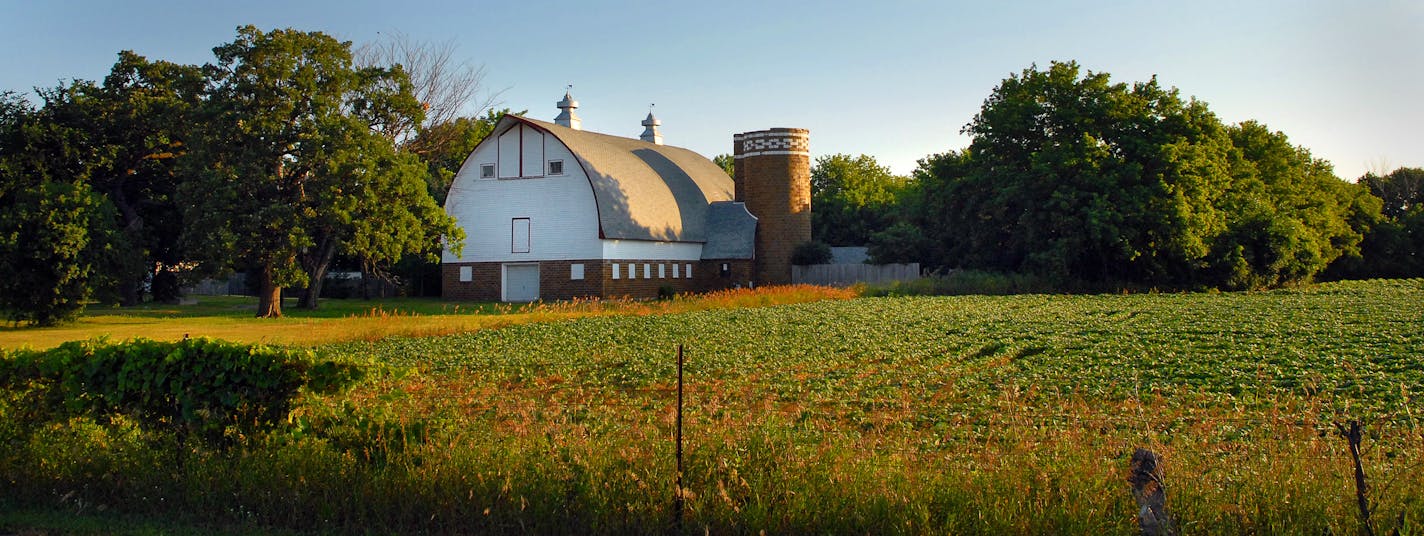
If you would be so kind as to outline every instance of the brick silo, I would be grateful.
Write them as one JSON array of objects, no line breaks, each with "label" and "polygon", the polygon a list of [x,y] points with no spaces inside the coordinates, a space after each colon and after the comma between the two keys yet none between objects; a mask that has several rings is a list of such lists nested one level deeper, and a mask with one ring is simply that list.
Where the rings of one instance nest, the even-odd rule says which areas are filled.
[{"label": "brick silo", "polygon": [[811,240],[811,212],[809,130],[795,128],[775,128],[734,135],[735,182],[735,200],[745,203],[748,211],[757,218],[753,278],[757,285],[791,284],[792,280],[791,256],[795,246]]}]

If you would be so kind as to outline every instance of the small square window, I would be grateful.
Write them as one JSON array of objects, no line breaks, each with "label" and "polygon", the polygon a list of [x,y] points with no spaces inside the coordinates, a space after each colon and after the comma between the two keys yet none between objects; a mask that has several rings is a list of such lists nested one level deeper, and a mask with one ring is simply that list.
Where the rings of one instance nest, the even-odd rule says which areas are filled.
[{"label": "small square window", "polygon": [[472,266],[459,266],[459,282],[468,282],[472,281]]},{"label": "small square window", "polygon": [[584,264],[571,264],[570,269],[571,267],[571,280],[584,280]]},{"label": "small square window", "polygon": [[481,164],[480,169],[480,178],[494,178],[496,169],[495,164],[490,163],[486,164]]},{"label": "small square window", "polygon": [[563,160],[552,160],[548,162],[548,175],[560,175],[564,174]]},{"label": "small square window", "polygon": [[675,263],[672,265],[672,269],[673,275],[672,274],[673,279],[680,278],[679,272],[680,274],[680,265]]},{"label": "small square window", "polygon": [[621,265],[617,263],[612,263],[611,279],[615,280],[620,279],[620,269]]},{"label": "small square window", "polygon": [[628,263],[627,267],[628,271],[628,279],[636,279],[636,266],[632,263]]},{"label": "small square window", "polygon": [[646,263],[643,266],[643,278],[647,279],[651,279],[651,269],[650,264]]},{"label": "small square window", "polygon": [[660,263],[658,266],[658,278],[666,278],[666,265]]}]

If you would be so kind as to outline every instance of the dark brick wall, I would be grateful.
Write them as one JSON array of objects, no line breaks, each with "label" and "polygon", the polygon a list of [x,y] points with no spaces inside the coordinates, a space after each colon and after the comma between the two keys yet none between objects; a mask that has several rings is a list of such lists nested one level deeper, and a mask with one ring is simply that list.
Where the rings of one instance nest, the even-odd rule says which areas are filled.
[{"label": "dark brick wall", "polygon": [[[601,260],[578,260],[574,261],[540,261],[540,298],[546,301],[601,296],[603,291],[602,274],[603,265]],[[581,280],[571,280],[571,268],[572,264],[583,264],[585,277]]]},{"label": "dark brick wall", "polygon": [[[628,297],[638,299],[658,298],[660,288],[667,287],[676,293],[699,292],[740,286],[745,287],[752,281],[753,264],[751,260],[664,261],[624,259],[615,262],[620,266],[618,279],[612,279],[612,260],[540,261],[540,298],[547,301],[597,296],[611,298]],[[448,263],[442,266],[443,297],[450,300],[499,301],[501,297],[501,262],[483,263]],[[572,264],[584,264],[584,280],[574,280],[570,278]],[[472,270],[472,282],[459,282],[459,266],[470,266]],[[637,273],[635,278],[629,279],[627,268],[630,263],[636,265]],[[693,266],[693,278],[686,277],[685,267],[688,263]],[[650,278],[644,278],[643,268],[645,264],[649,266]],[[678,278],[673,277],[673,264],[678,264]],[[721,270],[723,262],[730,268],[725,276]],[[663,265],[663,277],[658,277],[658,265]]]},{"label": "dark brick wall", "polygon": [[[660,287],[667,287],[678,293],[703,291],[699,272],[704,269],[700,261],[617,260],[619,261],[603,261],[604,290],[607,297],[628,297],[642,299],[658,297]],[[637,272],[635,278],[629,280],[627,268],[629,263],[635,264]],[[619,279],[612,279],[612,269],[611,264],[619,264]],[[693,267],[693,278],[687,278],[684,267],[690,263]],[[645,278],[643,268],[647,263],[652,278]],[[658,265],[664,266],[664,277],[658,278]],[[673,278],[673,264],[677,264],[679,277]]]},{"label": "dark brick wall", "polygon": [[[485,301],[498,301],[501,297],[501,274],[500,263],[444,263],[442,267],[442,298],[452,300]],[[460,266],[470,266],[472,270],[472,280],[468,282],[460,282],[459,277],[459,270]]]}]

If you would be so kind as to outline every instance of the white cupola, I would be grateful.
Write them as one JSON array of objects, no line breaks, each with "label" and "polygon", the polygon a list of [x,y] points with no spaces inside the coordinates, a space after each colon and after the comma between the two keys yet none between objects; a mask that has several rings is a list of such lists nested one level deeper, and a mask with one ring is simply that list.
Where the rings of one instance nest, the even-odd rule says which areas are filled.
[{"label": "white cupola", "polygon": [[641,140],[659,145],[663,145],[663,136],[659,133],[658,128],[662,122],[653,115],[650,105],[650,110],[647,116],[640,124],[646,128],[640,136]]},{"label": "white cupola", "polygon": [[561,112],[554,120],[555,124],[567,127],[576,130],[581,130],[581,120],[573,111],[579,107],[579,103],[571,98],[571,85],[562,100],[556,103]]}]

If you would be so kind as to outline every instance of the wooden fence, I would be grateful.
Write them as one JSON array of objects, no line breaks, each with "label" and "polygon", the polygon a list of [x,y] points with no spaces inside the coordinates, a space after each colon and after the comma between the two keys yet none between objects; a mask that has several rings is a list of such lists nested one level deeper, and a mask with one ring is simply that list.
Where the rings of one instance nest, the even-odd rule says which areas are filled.
[{"label": "wooden fence", "polygon": [[919,263],[878,265],[866,264],[823,264],[799,266],[792,266],[792,279],[794,283],[833,286],[847,286],[857,283],[875,284],[896,281],[913,281],[921,278]]}]

